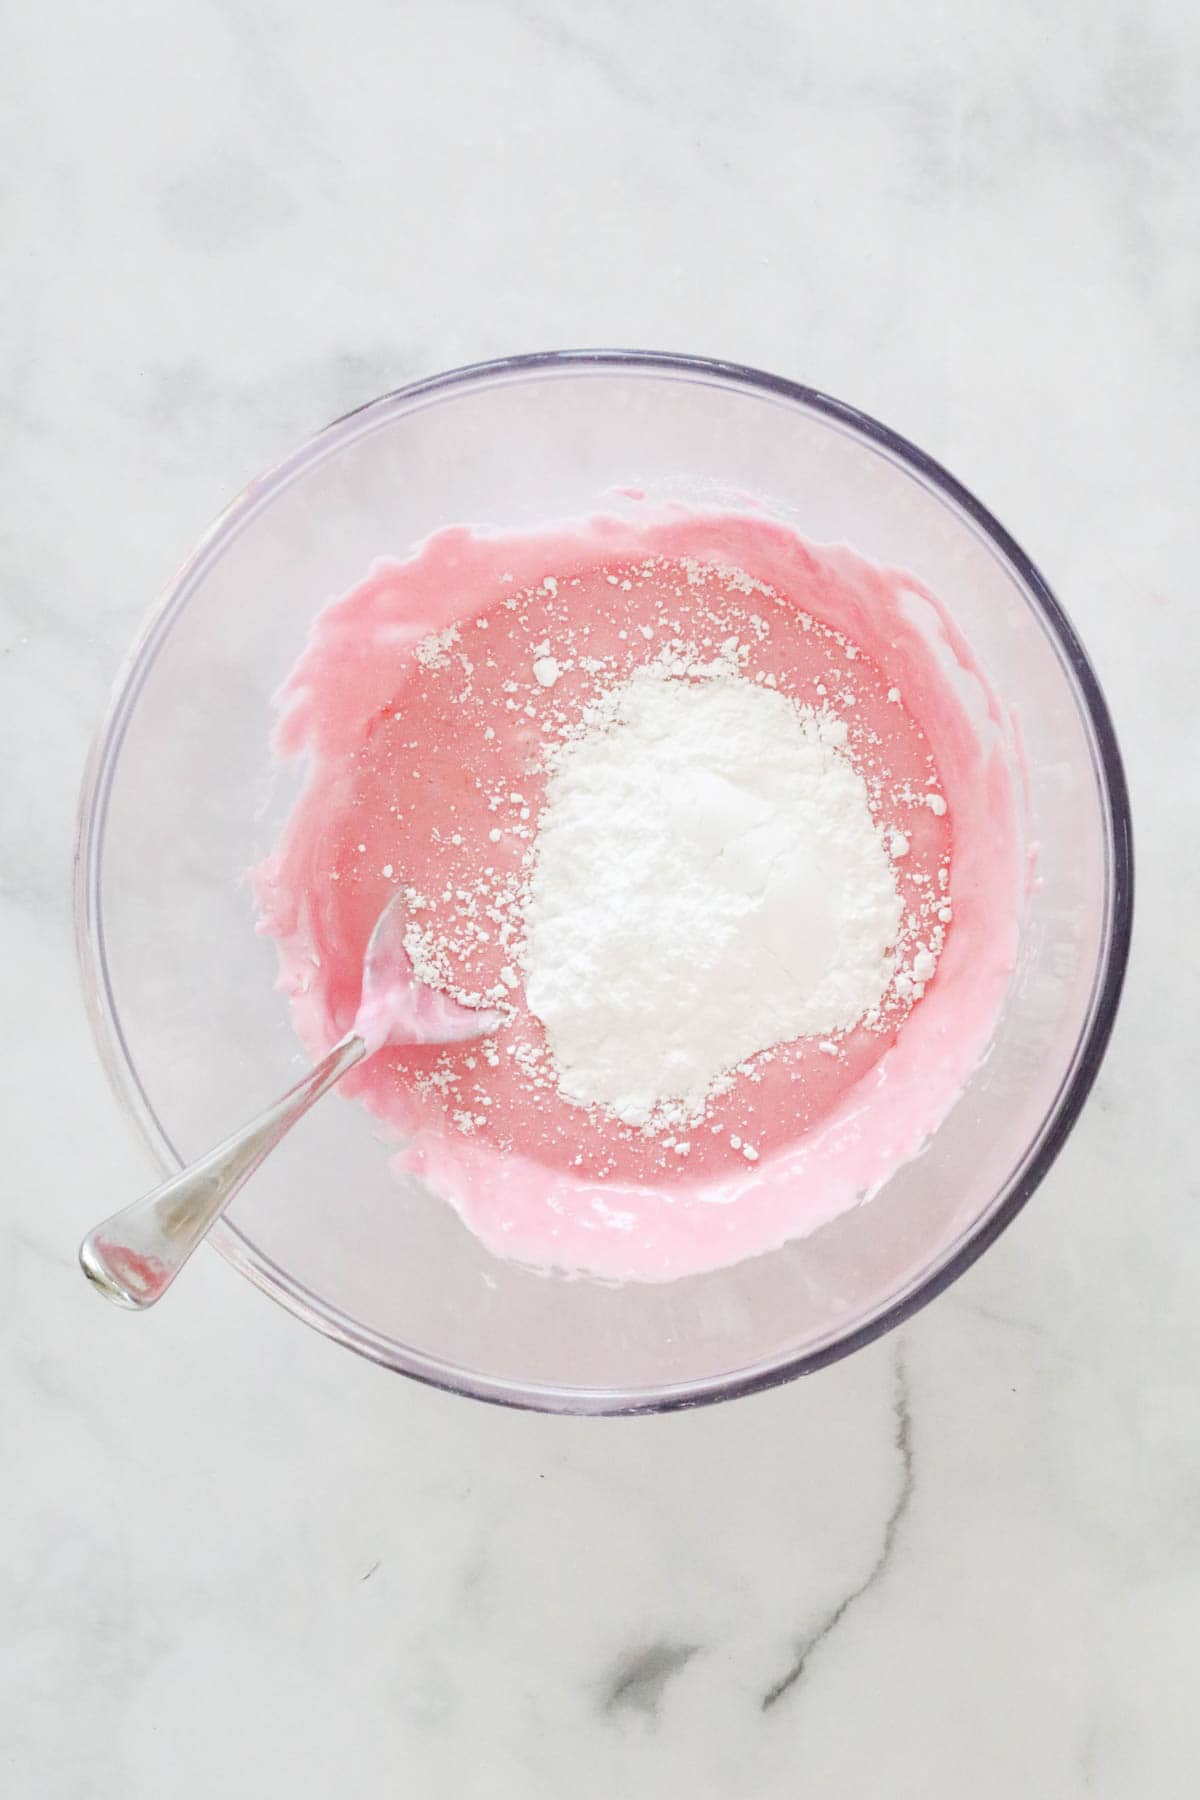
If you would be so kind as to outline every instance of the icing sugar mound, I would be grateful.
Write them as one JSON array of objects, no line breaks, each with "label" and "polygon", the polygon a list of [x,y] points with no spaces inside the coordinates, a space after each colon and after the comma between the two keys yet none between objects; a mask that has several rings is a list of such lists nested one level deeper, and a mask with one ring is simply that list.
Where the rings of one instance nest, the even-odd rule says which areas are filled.
[{"label": "icing sugar mound", "polygon": [[730,659],[680,668],[668,658],[641,667],[585,710],[579,733],[554,750],[524,912],[523,966],[528,1004],[544,1025],[562,1096],[580,1106],[603,1106],[627,1124],[652,1129],[701,1117],[714,1083],[747,1058],[778,1043],[844,1031],[877,1008],[891,980],[903,909],[884,833],[873,820],[864,780],[844,753],[844,723],[743,677]]}]

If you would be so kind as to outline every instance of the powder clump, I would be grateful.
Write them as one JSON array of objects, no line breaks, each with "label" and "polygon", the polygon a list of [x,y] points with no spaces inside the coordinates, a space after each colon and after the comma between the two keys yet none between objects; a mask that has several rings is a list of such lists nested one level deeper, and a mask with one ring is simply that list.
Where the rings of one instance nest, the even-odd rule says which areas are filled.
[{"label": "powder clump", "polygon": [[670,660],[646,664],[587,708],[577,735],[553,752],[524,915],[523,963],[527,1001],[545,1028],[561,1095],[577,1105],[605,1107],[628,1125],[653,1129],[701,1117],[714,1082],[746,1059],[779,1043],[846,1030],[879,1005],[890,980],[903,909],[885,837],[872,815],[865,782],[842,750],[841,721],[740,676],[735,660],[720,659],[679,672]]}]

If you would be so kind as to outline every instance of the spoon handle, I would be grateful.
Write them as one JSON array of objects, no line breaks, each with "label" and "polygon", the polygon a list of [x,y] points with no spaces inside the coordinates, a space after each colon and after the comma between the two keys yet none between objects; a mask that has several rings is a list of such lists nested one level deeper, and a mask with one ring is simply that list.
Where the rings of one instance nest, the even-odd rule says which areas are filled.
[{"label": "spoon handle", "polygon": [[150,1307],[160,1298],[229,1202],[300,1117],[367,1053],[367,1044],[353,1033],[337,1043],[318,1064],[274,1104],[203,1157],[94,1228],[81,1243],[79,1257],[84,1272],[102,1294],[116,1304],[135,1311]]}]

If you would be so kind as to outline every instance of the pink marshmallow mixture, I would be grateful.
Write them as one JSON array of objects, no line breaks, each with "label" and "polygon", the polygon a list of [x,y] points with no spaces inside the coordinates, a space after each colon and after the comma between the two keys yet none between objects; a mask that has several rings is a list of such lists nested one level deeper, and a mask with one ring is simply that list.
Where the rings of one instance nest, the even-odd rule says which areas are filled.
[{"label": "pink marshmallow mixture", "polygon": [[[1012,781],[991,690],[936,600],[911,575],[870,565],[850,549],[813,546],[785,525],[748,511],[712,513],[640,503],[629,516],[604,515],[527,532],[439,531],[401,561],[379,560],[359,586],[324,609],[283,692],[275,747],[281,758],[307,758],[307,779],[278,844],[253,873],[262,929],[275,938],[297,1032],[315,1057],[351,1026],[359,1004],[363,951],[377,916],[398,888],[408,895],[414,924],[438,943],[440,984],[486,1008],[502,1003],[504,1024],[471,1044],[380,1051],[341,1083],[398,1141],[395,1165],[426,1180],[495,1253],[538,1266],[619,1279],[663,1280],[722,1266],[808,1233],[869,1196],[922,1147],[956,1100],[987,1047],[1014,959],[1023,868]],[[529,1010],[521,975],[522,914],[552,751],[578,731],[584,708],[655,658],[736,643],[739,674],[845,722],[845,754],[865,781],[873,819],[891,848],[905,918],[895,954],[909,971],[870,1014],[835,1036],[773,1044],[735,1066],[687,1129],[637,1125],[562,1097],[541,1021]]]}]

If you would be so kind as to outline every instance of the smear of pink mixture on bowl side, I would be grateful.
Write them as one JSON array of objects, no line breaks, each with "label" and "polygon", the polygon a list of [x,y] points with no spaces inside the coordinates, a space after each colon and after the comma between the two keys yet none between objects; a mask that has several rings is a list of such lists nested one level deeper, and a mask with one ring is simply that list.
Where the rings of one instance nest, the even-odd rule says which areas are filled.
[{"label": "smear of pink mixture on bowl side", "polygon": [[[315,1057],[349,1028],[358,1006],[363,951],[376,918],[398,887],[408,895],[417,970],[460,999],[503,1010],[504,1026],[478,1042],[442,1049],[385,1049],[341,1084],[402,1141],[396,1166],[422,1176],[496,1253],[534,1265],[621,1279],[667,1279],[724,1265],[812,1231],[876,1191],[937,1129],[986,1049],[1014,960],[1023,860],[1000,713],[967,648],[927,591],[908,574],[874,567],[846,547],[818,547],[763,515],[640,507],[633,518],[603,516],[523,533],[445,529],[401,561],[378,561],[361,585],[323,610],[282,695],[277,754],[307,759],[307,781],[276,847],[253,873],[262,929],[275,938],[298,1034]],[[857,1021],[743,1053],[701,1099],[623,1113],[565,1096],[546,1027],[528,1003],[527,919],[548,790],[602,713],[652,680],[698,688],[718,681],[744,705],[748,687],[789,701],[822,754],[855,771],[898,900],[882,993]],[[718,852],[735,860],[735,817]],[[984,725],[968,716],[969,687]]]}]

